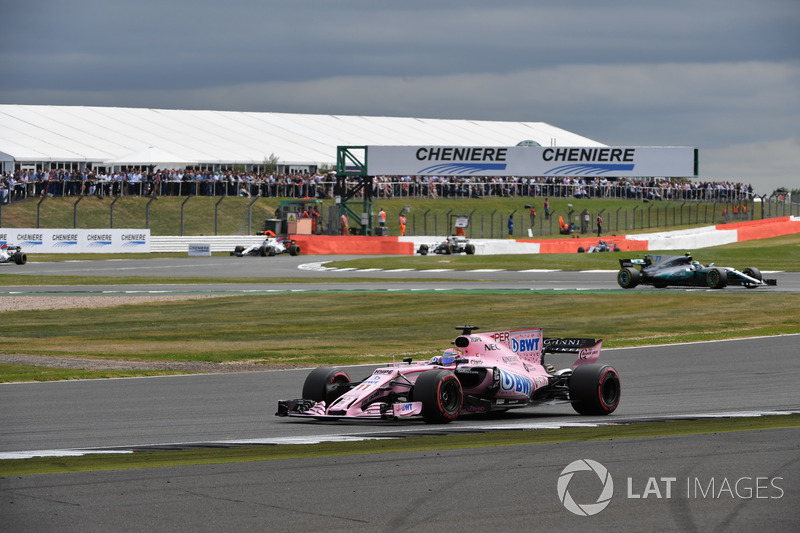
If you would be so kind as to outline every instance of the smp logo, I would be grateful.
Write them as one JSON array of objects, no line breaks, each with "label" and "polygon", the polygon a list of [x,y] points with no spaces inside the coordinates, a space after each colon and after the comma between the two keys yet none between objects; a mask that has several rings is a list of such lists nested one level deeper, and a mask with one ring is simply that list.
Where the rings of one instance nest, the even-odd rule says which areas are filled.
[{"label": "smp logo", "polygon": [[[613,495],[614,486],[612,477],[606,468],[598,462],[590,459],[579,459],[566,466],[560,475],[557,484],[557,490],[559,499],[566,509],[579,516],[589,516],[596,515],[608,506]],[[586,475],[590,478],[589,483],[596,485],[594,477],[598,478],[602,486],[601,492],[594,503],[576,503],[569,491],[569,485],[574,482],[576,486],[581,480],[586,481]],[[585,471],[587,474],[582,476]]]}]

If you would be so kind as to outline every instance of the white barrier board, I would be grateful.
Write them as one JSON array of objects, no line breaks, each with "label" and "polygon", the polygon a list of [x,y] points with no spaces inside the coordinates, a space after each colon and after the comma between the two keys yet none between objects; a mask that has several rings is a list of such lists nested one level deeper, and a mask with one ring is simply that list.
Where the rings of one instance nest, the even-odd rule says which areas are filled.
[{"label": "white barrier board", "polygon": [[150,229],[44,229],[22,228],[0,228],[0,244],[6,243],[10,246],[20,245],[26,254],[45,253],[150,253]]}]

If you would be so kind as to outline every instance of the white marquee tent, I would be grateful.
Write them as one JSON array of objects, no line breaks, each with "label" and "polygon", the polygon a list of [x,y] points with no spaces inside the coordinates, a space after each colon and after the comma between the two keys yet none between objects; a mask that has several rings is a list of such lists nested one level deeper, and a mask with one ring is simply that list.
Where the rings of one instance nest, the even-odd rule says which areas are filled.
[{"label": "white marquee tent", "polygon": [[520,122],[303,114],[105,107],[26,105],[0,104],[0,163],[4,170],[12,170],[14,165],[89,164],[100,166],[125,163],[126,159],[143,164],[149,149],[156,159],[150,164],[261,165],[274,155],[281,165],[336,165],[336,146],[393,145],[513,146],[522,141],[532,140],[543,146],[605,146],[600,143],[542,122]]}]

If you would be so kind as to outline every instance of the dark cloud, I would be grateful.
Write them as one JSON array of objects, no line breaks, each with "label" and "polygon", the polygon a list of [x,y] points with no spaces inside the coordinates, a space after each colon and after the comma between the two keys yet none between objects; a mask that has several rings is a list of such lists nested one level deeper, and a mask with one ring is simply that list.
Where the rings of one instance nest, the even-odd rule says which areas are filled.
[{"label": "dark cloud", "polygon": [[166,107],[546,121],[607,143],[700,145],[721,149],[736,142],[800,139],[800,4],[795,0],[729,0],[650,2],[629,0],[550,2],[464,0],[383,2],[371,0],[231,0],[224,2],[189,0],[119,2],[104,0],[3,0],[4,27],[0,34],[0,100],[4,103]]}]

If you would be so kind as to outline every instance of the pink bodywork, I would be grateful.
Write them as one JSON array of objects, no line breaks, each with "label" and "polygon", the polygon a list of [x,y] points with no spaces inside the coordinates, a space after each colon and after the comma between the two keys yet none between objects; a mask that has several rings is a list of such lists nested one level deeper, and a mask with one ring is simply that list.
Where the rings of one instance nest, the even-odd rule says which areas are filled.
[{"label": "pink bodywork", "polygon": [[[464,348],[453,348],[446,350],[442,356],[436,356],[427,361],[414,364],[402,363],[376,369],[370,377],[326,406],[324,402],[318,402],[305,412],[291,416],[322,418],[406,418],[420,415],[422,411],[422,402],[401,402],[388,406],[379,400],[392,390],[407,392],[421,373],[434,369],[463,370],[472,367],[489,367],[484,380],[463,387],[464,395],[472,394],[479,396],[491,386],[494,379],[494,368],[499,372],[500,388],[493,397],[498,400],[513,403],[528,400],[535,390],[549,385],[551,376],[542,365],[544,340],[542,328],[525,329],[478,333],[461,336],[453,343],[457,346],[465,344]],[[599,357],[602,340],[593,346],[581,349],[571,368],[595,362]],[[455,358],[462,359],[457,365]],[[469,341],[459,341],[465,338]]]}]

